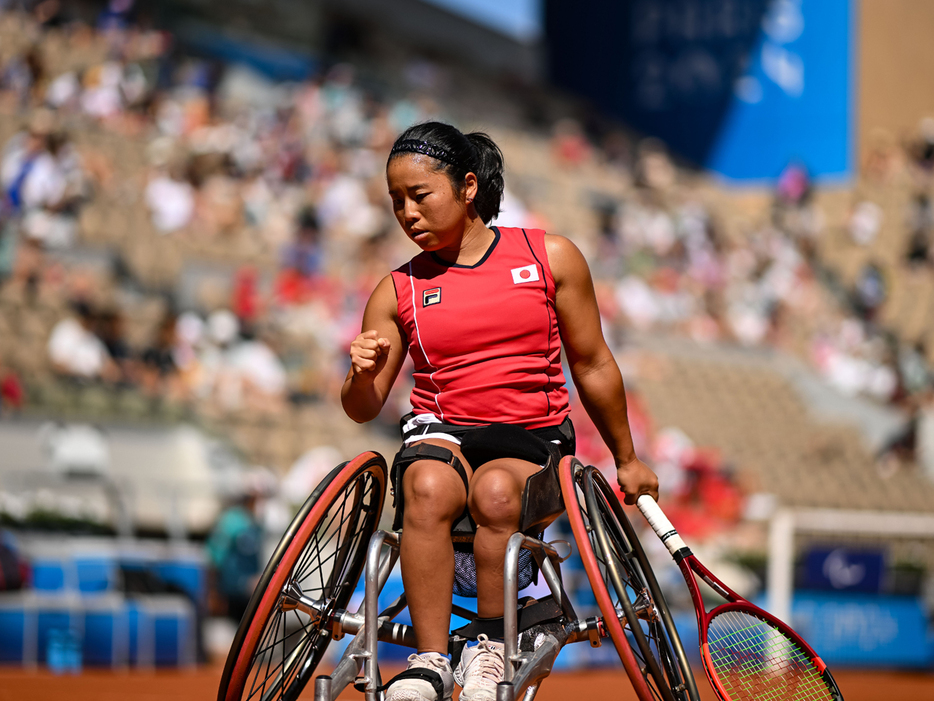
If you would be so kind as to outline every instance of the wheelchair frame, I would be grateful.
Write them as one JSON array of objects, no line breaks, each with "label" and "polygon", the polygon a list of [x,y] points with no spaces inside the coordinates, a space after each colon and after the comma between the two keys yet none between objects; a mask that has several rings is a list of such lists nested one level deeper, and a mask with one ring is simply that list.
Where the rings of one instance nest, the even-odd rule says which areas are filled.
[{"label": "wheelchair frame", "polygon": [[[298,583],[297,563],[315,558],[303,556],[305,545],[317,532],[333,505],[343,515],[348,498],[363,517],[361,534],[378,522],[385,494],[386,462],[378,453],[364,453],[334,469],[314,491],[283,537],[252,597],[228,656],[218,695],[219,701],[257,698],[266,701],[297,698],[311,678],[330,640],[355,635],[330,674],[315,677],[314,701],[333,701],[350,684],[363,693],[366,701],[380,701],[384,696],[376,649],[380,641],[415,648],[415,628],[392,620],[408,606],[404,593],[380,612],[378,598],[398,559],[401,534],[378,530],[369,535],[364,551],[355,534],[350,545],[338,543],[327,583],[319,576],[322,599],[309,596]],[[504,626],[505,674],[497,689],[497,701],[533,700],[565,644],[587,641],[595,648],[610,637],[640,701],[698,701],[695,682],[666,604],[634,531],[600,473],[570,457],[562,459],[559,470],[569,515],[573,506],[580,515],[570,520],[602,615],[580,619],[563,587],[559,565],[571,557],[571,543],[561,540],[548,543],[520,532],[508,540],[504,566]],[[518,596],[519,552],[528,549],[561,612],[558,624],[528,629],[536,635],[531,650],[520,651]],[[309,618],[291,651],[286,655],[287,614],[299,611]],[[267,680],[245,692],[245,684],[255,662],[279,675],[267,689]],[[266,630],[280,628],[279,613],[283,614],[281,664],[272,665],[277,643],[264,647]],[[355,613],[348,610],[349,594],[356,586],[362,568],[365,579],[364,601]],[[364,475],[370,475],[373,487],[369,507],[355,485]],[[452,613],[472,621],[476,613],[455,605]],[[473,536],[452,534],[454,540],[471,541]],[[467,642],[452,632],[451,645]],[[344,483],[344,502],[339,502],[339,488]],[[317,517],[310,530],[304,525]]]}]

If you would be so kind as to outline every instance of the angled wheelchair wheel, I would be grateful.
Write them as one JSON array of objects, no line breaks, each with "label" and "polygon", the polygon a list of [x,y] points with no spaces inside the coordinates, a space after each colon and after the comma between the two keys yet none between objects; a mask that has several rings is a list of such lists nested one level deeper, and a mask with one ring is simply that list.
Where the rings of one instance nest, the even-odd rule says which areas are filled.
[{"label": "angled wheelchair wheel", "polygon": [[603,617],[603,622],[641,701],[698,701],[699,697],[693,676],[666,602],[636,534],[611,487],[601,473],[593,467],[585,467],[576,458],[568,457],[561,462],[560,474],[568,515],[587,575]]},{"label": "angled wheelchair wheel", "polygon": [[[316,488],[291,523],[262,574],[241,622],[228,655],[218,694],[218,701],[296,699],[313,675],[331,639],[328,621],[334,610],[346,608],[364,567],[368,542],[378,526],[384,500],[387,477],[386,461],[378,453],[368,452],[335,468]],[[314,602],[312,613],[294,605],[298,596]]]}]

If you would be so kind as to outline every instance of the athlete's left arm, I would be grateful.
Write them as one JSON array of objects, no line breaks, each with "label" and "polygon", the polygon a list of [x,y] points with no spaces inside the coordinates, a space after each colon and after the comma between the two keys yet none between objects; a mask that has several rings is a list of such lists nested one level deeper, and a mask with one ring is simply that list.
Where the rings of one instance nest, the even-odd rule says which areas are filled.
[{"label": "athlete's left arm", "polygon": [[556,287],[556,308],[561,339],[574,383],[578,390],[582,403],[613,455],[616,463],[618,481],[626,496],[626,502],[632,504],[640,494],[649,494],[658,498],[658,481],[653,471],[636,456],[629,427],[624,382],[617,363],[604,338],[591,274],[583,254],[569,239],[554,235],[545,235],[545,246]]}]

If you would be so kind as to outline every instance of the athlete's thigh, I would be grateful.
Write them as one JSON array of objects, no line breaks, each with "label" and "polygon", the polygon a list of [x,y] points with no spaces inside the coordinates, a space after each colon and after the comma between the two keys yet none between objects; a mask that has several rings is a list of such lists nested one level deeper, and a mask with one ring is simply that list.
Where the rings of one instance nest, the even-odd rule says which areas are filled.
[{"label": "athlete's thigh", "polygon": [[[462,509],[466,505],[467,495],[463,479],[455,467],[439,460],[427,459],[414,462],[406,470],[403,476],[403,486],[408,500],[417,483],[429,483],[432,489],[439,490],[440,494],[447,497],[455,494]],[[410,447],[421,444],[428,444],[447,449],[451,451],[455,457],[459,459],[465,470],[468,482],[472,479],[473,471],[460,449],[459,445],[453,442],[438,438],[431,438],[410,443]]]}]

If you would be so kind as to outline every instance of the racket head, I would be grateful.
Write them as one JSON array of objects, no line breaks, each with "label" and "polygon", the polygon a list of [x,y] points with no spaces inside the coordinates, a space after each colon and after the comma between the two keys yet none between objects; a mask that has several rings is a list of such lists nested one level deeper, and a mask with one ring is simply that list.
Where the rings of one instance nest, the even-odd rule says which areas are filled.
[{"label": "racket head", "polygon": [[765,611],[745,601],[724,604],[710,611],[700,632],[701,654],[705,670],[714,689],[723,701],[755,701],[767,699],[777,701],[842,701],[842,696],[826,666],[809,645],[789,626]]}]

